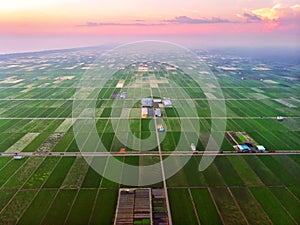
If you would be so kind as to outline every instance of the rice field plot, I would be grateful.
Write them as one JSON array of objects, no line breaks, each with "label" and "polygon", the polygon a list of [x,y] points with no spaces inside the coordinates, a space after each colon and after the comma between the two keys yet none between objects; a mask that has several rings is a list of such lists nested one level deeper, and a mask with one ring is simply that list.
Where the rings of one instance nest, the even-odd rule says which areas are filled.
[{"label": "rice field plot", "polygon": [[172,222],[175,224],[190,224],[190,225],[194,224],[198,224],[196,215],[193,207],[191,198],[190,197],[189,192],[187,188],[182,189],[178,189],[168,188],[168,193],[170,206],[171,208]]},{"label": "rice field plot", "polygon": [[39,225],[45,215],[53,200],[58,190],[49,190],[43,189],[38,192],[38,193],[20,219],[17,224],[22,225],[29,225],[27,224],[35,225]]},{"label": "rice field plot", "polygon": [[272,224],[272,222],[264,211],[264,210],[256,200],[249,190],[245,187],[243,188],[239,187],[232,187],[230,189],[239,206],[243,212],[249,223],[250,224],[255,224],[259,225],[266,224]]},{"label": "rice field plot", "polygon": [[258,159],[258,156],[246,156],[245,159],[258,176],[264,183],[266,185],[281,185],[282,183],[282,181],[278,179],[270,169],[262,162]]},{"label": "rice field plot", "polygon": [[166,132],[165,138],[164,139],[161,143],[161,147],[162,151],[174,151],[176,146],[175,143],[175,141],[173,137],[172,132]]},{"label": "rice field plot", "polygon": [[22,121],[19,119],[7,119],[3,120],[3,122],[0,128],[0,132],[3,133],[5,133],[9,128],[15,126],[18,122]]},{"label": "rice field plot", "polygon": [[293,185],[300,184],[299,180],[296,179],[295,176],[290,173],[282,164],[277,161],[274,157],[276,157],[280,158],[280,156],[267,156],[263,155],[265,156],[259,156],[258,159],[262,161],[273,173],[282,183],[289,186],[289,185]]},{"label": "rice field plot", "polygon": [[213,225],[222,224],[222,222],[220,216],[217,211],[216,207],[213,201],[207,188],[192,188],[191,191],[192,196],[198,215],[201,224]]},{"label": "rice field plot", "polygon": [[11,161],[7,164],[5,164],[5,166],[1,168],[0,173],[0,178],[1,176],[0,183],[0,187],[17,171],[18,171],[21,166],[29,159],[27,157],[22,160],[14,161],[16,160]]},{"label": "rice field plot", "polygon": [[26,182],[28,179],[36,169],[42,162],[45,159],[42,157],[30,157],[19,169],[14,175],[10,177],[7,181],[2,187],[3,188],[19,188],[23,186],[24,182]]},{"label": "rice field plot", "polygon": [[24,185],[23,188],[38,188],[42,186],[48,178],[53,170],[54,169],[61,158],[59,157],[46,157],[35,171],[27,181]]},{"label": "rice field plot", "polygon": [[102,225],[113,224],[113,220],[117,203],[118,193],[118,189],[100,189],[96,200],[95,201],[95,206],[92,214],[91,215],[90,225]]},{"label": "rice field plot", "polygon": [[12,161],[12,159],[8,157],[1,157],[0,160],[0,172],[1,170],[5,165],[9,163],[9,161]]},{"label": "rice field plot", "polygon": [[8,224],[15,224],[22,215],[26,209],[30,204],[34,198],[35,194],[36,196],[36,191],[34,190],[20,190],[5,207],[0,213],[0,219],[1,217],[0,223],[1,225]]},{"label": "rice field plot", "polygon": [[[113,164],[112,157],[108,157],[106,162],[105,169],[101,183],[101,188],[119,188],[119,183],[120,182],[116,183],[113,181],[109,180],[106,178],[108,173],[110,173],[113,169],[114,173],[114,177],[115,179],[120,181],[121,178],[122,180],[122,173],[123,167],[121,164],[115,165]],[[118,160],[123,162],[124,158],[125,157],[114,157]],[[104,160],[100,161],[103,162],[103,161]]]},{"label": "rice field plot", "polygon": [[75,139],[73,139],[67,147],[66,152],[80,152],[79,148],[78,147],[77,143]]},{"label": "rice field plot", "polygon": [[251,187],[250,190],[254,196],[266,213],[267,213],[273,224],[279,224],[277,225],[283,224],[287,224],[285,225],[291,224],[295,224],[295,223],[292,218],[288,215],[286,211],[281,204],[271,192],[267,187]]},{"label": "rice field plot", "polygon": [[273,194],[280,202],[285,209],[286,209],[289,214],[298,225],[300,222],[300,216],[299,212],[300,206],[300,200],[296,198],[293,194],[289,192],[287,188],[283,187],[270,187],[269,189]]},{"label": "rice field plot", "polygon": [[[185,171],[182,169],[181,169],[166,181],[168,187],[188,187],[189,184],[187,179]],[[180,157],[177,157],[173,159],[173,163],[176,165],[180,165],[179,162],[181,161]]]},{"label": "rice field plot", "polygon": [[4,152],[9,153],[16,153],[20,152],[36,138],[39,134],[40,133],[28,133],[26,134],[18,141],[8,149]]},{"label": "rice field plot", "polygon": [[224,178],[223,178],[215,164],[216,163],[212,163],[206,170],[202,172],[204,176],[206,182],[209,187],[218,186],[225,186],[225,183]]},{"label": "rice field plot", "polygon": [[68,148],[71,144],[74,139],[74,135],[73,132],[69,132],[65,134],[64,135],[57,144],[52,150],[52,152],[66,152]]},{"label": "rice field plot", "polygon": [[102,180],[102,176],[91,167],[89,167],[84,179],[81,185],[81,188],[97,188],[99,187]]},{"label": "rice field plot", "polygon": [[2,141],[1,145],[0,152],[4,152],[12,146],[22,138],[25,134],[23,133],[14,133],[14,135],[8,134],[7,136],[6,134],[6,139]]},{"label": "rice field plot", "polygon": [[74,157],[62,157],[58,164],[57,164],[55,168],[50,175],[46,182],[44,183],[43,188],[59,188],[63,182],[76,158]]},{"label": "rice field plot", "polygon": [[[95,199],[97,192],[97,190],[83,190],[81,189],[78,194],[70,211],[65,223],[64,224],[74,225],[78,224],[79,225],[84,224],[88,224],[91,212],[93,208]],[[84,206],[84,207],[81,206],[85,205]]]},{"label": "rice field plot", "polygon": [[46,225],[48,224],[50,225],[55,224],[57,225],[64,224],[66,218],[75,198],[77,194],[78,190],[59,190],[58,194],[56,196],[47,212],[43,218],[42,222],[40,224]]},{"label": "rice field plot", "polygon": [[180,171],[183,171],[185,175],[186,180],[189,187],[196,187],[203,186],[207,186],[207,184],[204,176],[202,172],[199,171],[199,169],[200,157],[192,157],[188,162]]},{"label": "rice field plot", "polygon": [[216,157],[214,162],[223,178],[228,186],[244,186],[244,183],[241,178],[236,171],[227,157],[219,156],[217,157]]},{"label": "rice field plot", "polygon": [[226,187],[219,187],[217,188],[210,188],[211,193],[213,197],[225,224],[247,224],[246,218],[244,216],[237,205],[236,204],[233,198]]},{"label": "rice field plot", "polygon": [[261,180],[256,174],[251,167],[245,160],[245,157],[241,156],[229,156],[231,157],[227,157],[233,167],[245,184],[247,186],[264,186],[264,184]]},{"label": "rice field plot", "polygon": [[2,211],[2,210],[5,206],[11,199],[13,196],[17,191],[17,189],[0,189],[0,211]]},{"label": "rice field plot", "polygon": [[85,177],[87,171],[89,167],[89,165],[83,157],[77,157],[74,162],[67,175],[63,183],[62,182],[61,188],[79,188],[81,185]]}]

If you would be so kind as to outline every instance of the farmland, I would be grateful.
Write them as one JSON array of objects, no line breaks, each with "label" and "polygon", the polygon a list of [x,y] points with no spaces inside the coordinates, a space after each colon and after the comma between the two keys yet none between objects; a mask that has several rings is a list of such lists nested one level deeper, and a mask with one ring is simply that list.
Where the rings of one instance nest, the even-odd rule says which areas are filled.
[{"label": "farmland", "polygon": [[[0,224],[113,224],[119,188],[132,186],[122,183],[129,172],[127,167],[115,166],[113,159],[128,165],[144,166],[159,162],[161,158],[166,159],[178,146],[183,155],[177,155],[173,162],[178,163],[183,160],[186,152],[191,156],[185,166],[164,182],[151,183],[147,187],[166,189],[170,207],[170,215],[174,224],[299,224],[300,196],[300,154],[283,154],[299,151],[300,135],[299,100],[297,96],[300,84],[287,78],[300,71],[296,66],[278,75],[278,64],[267,71],[261,71],[258,75],[251,69],[254,65],[240,58],[233,58],[232,61],[239,60],[240,71],[223,70],[218,55],[203,55],[221,85],[226,107],[226,131],[245,132],[268,150],[275,151],[275,154],[233,154],[234,149],[229,141],[224,138],[220,148],[224,154],[218,154],[212,164],[203,172],[198,169],[203,154],[191,154],[191,139],[199,152],[204,151],[208,141],[213,119],[218,122],[225,118],[212,118],[210,104],[219,101],[206,95],[205,86],[201,89],[192,79],[180,70],[171,69],[165,64],[142,62],[143,69],[146,63],[149,69],[140,73],[138,64],[133,64],[120,70],[104,83],[102,88],[96,88],[80,93],[85,105],[92,106],[95,99],[95,115],[93,119],[97,134],[104,147],[87,142],[83,143],[91,152],[104,153],[118,153],[118,156],[106,155],[93,157],[89,165],[86,158],[80,155],[81,146],[77,142],[74,127],[81,121],[73,120],[72,110],[78,83],[87,66],[94,62],[96,50],[90,49],[33,53],[0,57]],[[140,99],[144,97],[159,98],[170,98],[174,107],[161,107],[162,117],[142,119]],[[158,170],[154,170],[150,173],[142,168],[131,174],[133,182],[143,183],[149,176],[163,178],[166,164],[162,163]],[[100,162],[104,164],[102,176],[90,166]],[[9,154],[24,154],[24,158],[16,161]],[[164,124],[165,132],[157,132],[156,123]],[[105,176],[115,169],[115,181],[110,180]],[[190,98],[195,107],[195,111],[189,108],[186,96]],[[127,93],[126,99],[117,99],[123,91]],[[207,87],[211,94],[217,91],[216,87]],[[116,87],[120,80],[125,82],[123,88]],[[168,80],[178,84],[177,89],[172,87]],[[200,132],[195,140],[194,130],[199,128]],[[277,121],[276,116],[284,116],[284,121]],[[151,138],[155,145],[150,145],[145,141]],[[125,148],[124,155],[120,154],[120,148]],[[43,66],[45,60],[52,66]],[[155,81],[149,85],[148,77]],[[82,129],[90,135],[94,132]],[[74,69],[65,69],[75,65]],[[134,157],[129,153],[137,153]]]}]

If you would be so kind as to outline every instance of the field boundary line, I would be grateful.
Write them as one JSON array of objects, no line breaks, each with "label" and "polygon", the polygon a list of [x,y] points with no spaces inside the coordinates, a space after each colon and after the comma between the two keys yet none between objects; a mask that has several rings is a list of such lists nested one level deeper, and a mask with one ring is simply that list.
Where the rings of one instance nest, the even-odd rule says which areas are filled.
[{"label": "field boundary line", "polygon": [[66,216],[63,224],[65,225],[66,224],[68,220],[72,210],[77,199],[79,194],[80,188],[77,188],[77,190],[76,195],[75,195],[71,205],[70,206],[68,212]]},{"label": "field boundary line", "polygon": [[197,221],[198,224],[201,225],[199,215],[198,217],[198,212],[196,207],[195,204],[191,191],[189,186],[187,189],[188,189],[188,192],[191,199],[191,202],[193,206],[193,208]]},{"label": "field boundary line", "polygon": [[248,220],[240,206],[237,201],[234,195],[232,194],[231,189],[227,186],[226,188],[233,200],[238,209],[239,209],[240,213],[244,219],[246,223],[246,224],[250,225],[249,221]]},{"label": "field boundary line", "polygon": [[207,187],[207,189],[213,202],[219,216],[222,222],[222,224],[226,224],[224,219],[220,211],[220,210],[217,205],[214,197],[211,191],[210,187]]}]

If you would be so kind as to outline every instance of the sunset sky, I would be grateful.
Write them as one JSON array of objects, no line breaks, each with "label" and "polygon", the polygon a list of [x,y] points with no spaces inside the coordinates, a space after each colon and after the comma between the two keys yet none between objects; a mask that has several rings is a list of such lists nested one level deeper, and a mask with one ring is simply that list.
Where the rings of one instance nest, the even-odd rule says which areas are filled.
[{"label": "sunset sky", "polygon": [[299,0],[283,0],[279,1],[265,0],[157,0],[113,0],[109,1],[91,0],[0,0],[0,53],[30,51],[96,45],[100,45],[105,43],[135,41],[136,40],[153,39],[174,41],[184,44],[227,46],[300,46],[300,4]]}]

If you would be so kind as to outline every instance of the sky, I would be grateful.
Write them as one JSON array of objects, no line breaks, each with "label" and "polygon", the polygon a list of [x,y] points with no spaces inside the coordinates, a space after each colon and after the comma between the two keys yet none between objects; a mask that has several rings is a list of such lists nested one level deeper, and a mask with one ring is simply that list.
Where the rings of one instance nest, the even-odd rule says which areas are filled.
[{"label": "sky", "polygon": [[228,47],[232,46],[257,47],[261,46],[300,47],[300,0],[294,0],[197,0],[100,0],[0,0],[0,54],[7,53],[88,46],[119,42],[121,43],[142,40],[162,40],[176,42],[187,46],[191,45],[200,47],[213,46],[221,46]]}]

